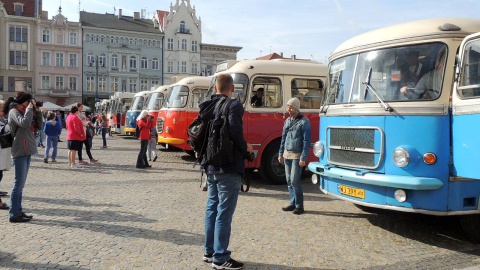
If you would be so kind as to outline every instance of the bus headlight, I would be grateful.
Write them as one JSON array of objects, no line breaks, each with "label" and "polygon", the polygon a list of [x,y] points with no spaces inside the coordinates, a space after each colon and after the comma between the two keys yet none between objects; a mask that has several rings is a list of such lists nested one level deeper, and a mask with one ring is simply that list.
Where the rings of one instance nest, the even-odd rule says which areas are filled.
[{"label": "bus headlight", "polygon": [[167,134],[170,134],[171,133],[171,129],[168,125],[165,130]]},{"label": "bus headlight", "polygon": [[314,174],[312,174],[311,179],[312,183],[316,185],[317,183],[318,185],[319,180],[318,182],[319,178],[318,175]]},{"label": "bus headlight", "polygon": [[404,190],[400,189],[399,189],[394,192],[394,196],[397,201],[403,203],[401,202],[405,202],[407,198],[406,193]]},{"label": "bus headlight", "polygon": [[320,157],[322,156],[324,151],[324,147],[321,141],[318,141],[314,143],[313,148],[313,152],[316,157]]},{"label": "bus headlight", "polygon": [[401,147],[397,147],[394,152],[393,155],[393,160],[395,165],[401,168],[406,166],[408,165],[410,161],[410,157],[409,153],[405,148]]}]

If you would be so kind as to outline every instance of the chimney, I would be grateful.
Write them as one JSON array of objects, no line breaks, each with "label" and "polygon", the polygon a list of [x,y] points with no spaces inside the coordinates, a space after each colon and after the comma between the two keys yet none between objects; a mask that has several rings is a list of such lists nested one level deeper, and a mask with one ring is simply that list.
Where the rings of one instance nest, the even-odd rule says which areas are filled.
[{"label": "chimney", "polygon": [[122,9],[119,9],[118,12],[118,17],[119,19],[122,18]]},{"label": "chimney", "polygon": [[42,11],[41,15],[41,19],[47,20],[48,18],[48,11]]},{"label": "chimney", "polygon": [[140,18],[140,12],[134,12],[134,18],[135,20],[139,20]]}]

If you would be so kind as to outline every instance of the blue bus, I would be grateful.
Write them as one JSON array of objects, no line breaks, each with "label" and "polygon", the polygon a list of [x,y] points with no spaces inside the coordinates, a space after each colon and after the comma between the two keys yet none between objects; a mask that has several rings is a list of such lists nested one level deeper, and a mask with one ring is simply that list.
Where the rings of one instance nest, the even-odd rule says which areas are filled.
[{"label": "blue bus", "polygon": [[472,241],[480,242],[480,170],[477,166],[480,161],[480,142],[476,133],[480,130],[480,37],[474,34],[480,32],[480,19],[458,18],[439,18],[406,23],[376,30],[354,37],[340,45],[330,57],[326,92],[320,112],[319,140],[314,145],[314,152],[319,161],[308,163],[308,169],[313,172],[312,181],[318,184],[324,193],[351,202],[366,211],[378,208],[440,216],[458,215],[463,230]]},{"label": "blue bus", "polygon": [[135,94],[132,101],[132,105],[128,111],[127,110],[125,121],[124,133],[128,135],[135,135],[136,126],[136,119],[139,115],[142,110],[147,109],[148,103],[148,101],[152,93],[152,91],[142,91]]}]

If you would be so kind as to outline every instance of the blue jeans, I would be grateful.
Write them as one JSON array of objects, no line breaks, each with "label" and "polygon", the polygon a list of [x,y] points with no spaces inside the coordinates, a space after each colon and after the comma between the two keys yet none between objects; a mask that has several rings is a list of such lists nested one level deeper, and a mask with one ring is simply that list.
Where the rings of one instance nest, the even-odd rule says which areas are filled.
[{"label": "blue jeans", "polygon": [[235,210],[242,181],[242,178],[240,174],[214,174],[210,175],[207,175],[208,197],[206,206],[205,225],[205,241],[204,252],[208,254],[213,254],[213,261],[222,263],[230,259],[231,252],[227,249],[229,244],[232,220]]},{"label": "blue jeans", "polygon": [[41,129],[38,131],[37,146],[42,146],[43,144],[44,133],[43,129]]},{"label": "blue jeans", "polygon": [[302,167],[299,166],[299,159],[284,159],[285,167],[286,179],[289,193],[290,201],[290,205],[294,205],[297,208],[304,208],[303,192],[301,183],[301,179]]},{"label": "blue jeans", "polygon": [[103,142],[103,146],[107,146],[106,138],[106,134],[107,130],[108,129],[102,128],[101,133]]},{"label": "blue jeans", "polygon": [[49,159],[49,154],[51,147],[52,149],[52,156],[51,154],[52,159],[56,159],[57,153],[57,148],[59,136],[48,136],[47,134],[46,145],[45,154],[45,158]]},{"label": "blue jeans", "polygon": [[10,204],[9,215],[11,218],[16,217],[22,214],[23,209],[22,208],[22,201],[23,189],[25,185],[28,172],[30,165],[31,155],[27,155],[25,156],[17,157],[13,158],[14,172],[15,176],[14,177],[14,183],[10,197]]}]

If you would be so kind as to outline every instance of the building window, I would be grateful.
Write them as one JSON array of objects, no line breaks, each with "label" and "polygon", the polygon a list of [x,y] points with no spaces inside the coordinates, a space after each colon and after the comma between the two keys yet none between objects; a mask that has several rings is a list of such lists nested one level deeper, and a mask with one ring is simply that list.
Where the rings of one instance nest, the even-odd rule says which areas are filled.
[{"label": "building window", "polygon": [[152,86],[158,86],[159,84],[159,80],[152,80],[151,84],[152,82]]},{"label": "building window", "polygon": [[111,78],[111,91],[114,92],[118,91],[118,78]]},{"label": "building window", "polygon": [[50,89],[50,76],[42,76],[42,89]]},{"label": "building window", "polygon": [[135,79],[130,79],[130,81],[128,82],[130,82],[129,86],[130,88],[130,92],[136,93],[134,92],[136,92],[136,88],[137,80]]},{"label": "building window", "polygon": [[130,68],[132,69],[136,69],[136,58],[135,56],[131,56],[130,59]]},{"label": "building window", "polygon": [[192,41],[192,52],[198,52],[198,42],[196,41]]},{"label": "building window", "polygon": [[90,53],[87,54],[87,65],[93,66],[92,65],[94,64],[95,58],[94,54],[90,52]]},{"label": "building window", "polygon": [[182,33],[186,33],[185,24],[184,20],[183,22],[182,20],[180,23],[180,31],[178,32]]},{"label": "building window", "polygon": [[87,76],[86,78],[87,86],[86,84],[86,89],[89,93],[90,92],[94,91],[95,85],[95,77],[93,76]]},{"label": "building window", "polygon": [[104,77],[99,77],[98,80],[98,91],[101,92],[106,92],[106,78]]},{"label": "building window", "polygon": [[173,46],[174,42],[173,44],[173,39],[169,38],[167,41],[167,50],[173,50]]},{"label": "building window", "polygon": [[186,73],[187,71],[187,63],[186,61],[182,61],[181,64],[181,71],[182,73]]},{"label": "building window", "polygon": [[152,61],[152,69],[154,70],[158,70],[159,68],[159,60],[157,58],[153,58]]},{"label": "building window", "polygon": [[42,52],[42,65],[45,66],[50,66],[50,52]]},{"label": "building window", "polygon": [[148,85],[148,80],[140,80],[141,87],[141,91],[145,91],[149,89],[147,89]]},{"label": "building window", "polygon": [[69,80],[69,89],[75,91],[77,91],[77,78],[75,77],[70,77]]},{"label": "building window", "polygon": [[42,38],[42,42],[45,43],[50,43],[50,30],[43,30],[42,33],[43,31]]},{"label": "building window", "polygon": [[102,35],[100,38],[100,42],[103,43],[104,43],[105,37]]},{"label": "building window", "polygon": [[10,65],[14,65],[27,66],[27,56],[28,56],[27,52],[17,51],[10,51]]},{"label": "building window", "polygon": [[147,62],[148,62],[146,57],[142,57],[141,60],[141,69],[147,69]]},{"label": "building window", "polygon": [[167,64],[167,72],[169,73],[173,73],[173,61],[168,61]]},{"label": "building window", "polygon": [[193,75],[198,75],[198,67],[197,63],[192,63],[192,67],[191,72]]},{"label": "building window", "polygon": [[15,12],[15,16],[22,16],[23,14],[23,5],[19,4],[15,4],[14,8]]},{"label": "building window", "polygon": [[182,50],[187,50],[187,40],[186,39],[182,39]]},{"label": "building window", "polygon": [[64,66],[64,57],[63,53],[56,53],[56,66]]},{"label": "building window", "polygon": [[103,52],[101,55],[100,53],[99,59],[99,63],[98,63],[100,67],[105,67],[107,62],[106,61],[106,56]]},{"label": "building window", "polygon": [[11,26],[10,29],[10,41],[23,42],[28,42],[28,30],[26,27],[16,26]]},{"label": "building window", "polygon": [[64,78],[61,76],[59,76],[55,78],[55,89],[64,89]]},{"label": "building window", "polygon": [[113,54],[111,58],[111,67],[114,68],[118,68],[118,58],[117,54]]},{"label": "building window", "polygon": [[72,67],[77,67],[77,54],[69,54],[69,66]]},{"label": "building window", "polygon": [[70,38],[69,36],[70,44],[71,45],[77,45],[77,33],[70,33]]},{"label": "building window", "polygon": [[115,37],[115,43],[118,44],[119,42],[119,37]]}]

